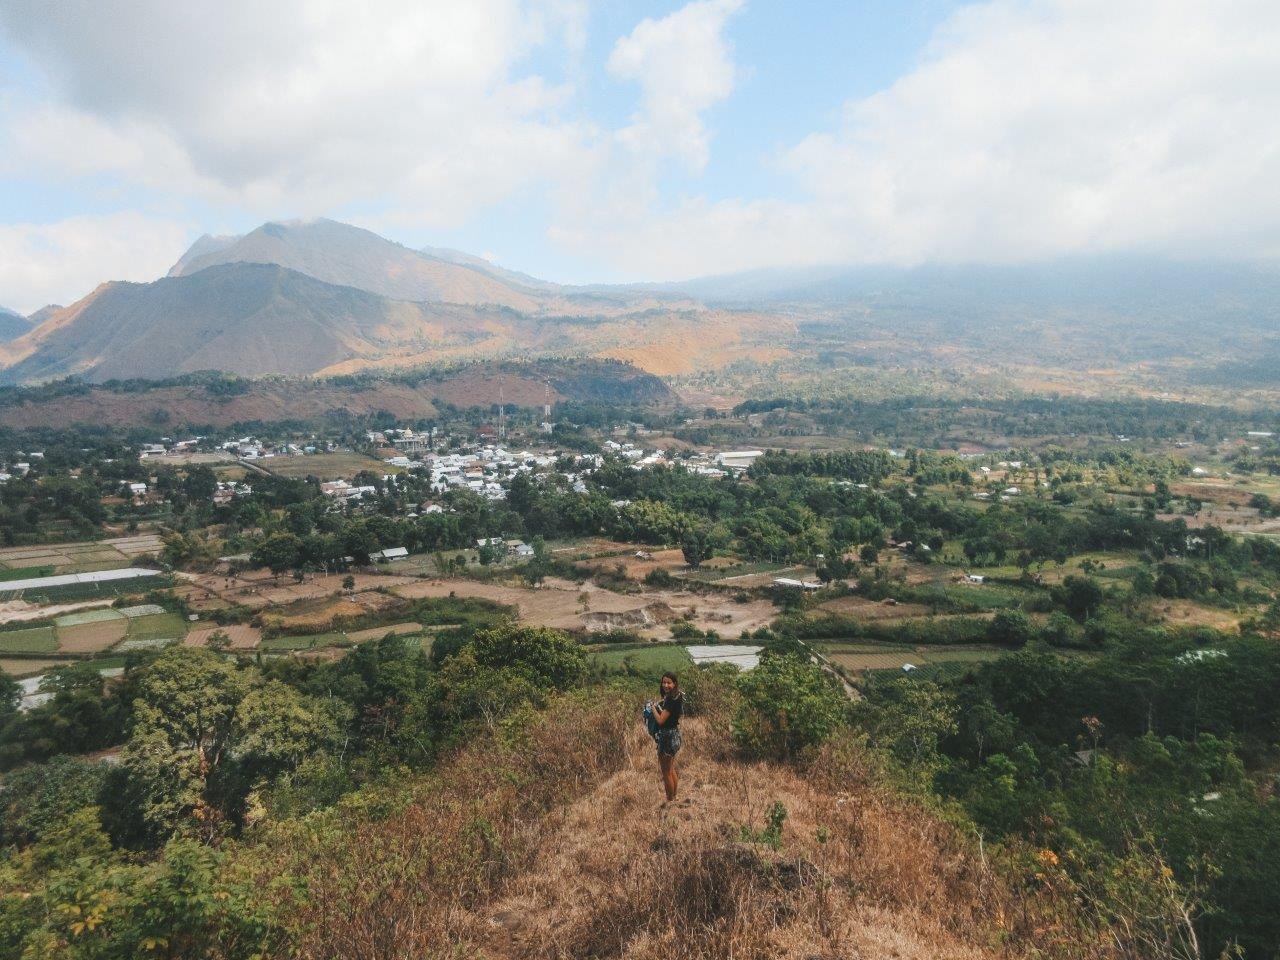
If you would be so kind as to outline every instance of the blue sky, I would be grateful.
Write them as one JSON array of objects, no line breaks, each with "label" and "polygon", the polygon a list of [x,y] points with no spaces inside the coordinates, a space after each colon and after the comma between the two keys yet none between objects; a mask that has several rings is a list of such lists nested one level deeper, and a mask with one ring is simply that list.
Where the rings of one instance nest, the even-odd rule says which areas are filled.
[{"label": "blue sky", "polygon": [[70,302],[104,279],[152,280],[201,232],[243,232],[266,220],[329,216],[364,225],[404,244],[455,246],[546,278],[564,281],[666,279],[760,267],[838,263],[1001,262],[1114,252],[1205,257],[1275,257],[1280,248],[1280,5],[1258,0],[1126,0],[1002,0],[591,2],[587,0],[475,0],[469,4],[386,0],[357,8],[334,0],[278,0],[269,19],[249,0],[232,0],[203,12],[156,0],[119,5],[12,0],[0,7],[0,303],[28,311],[48,301]]}]

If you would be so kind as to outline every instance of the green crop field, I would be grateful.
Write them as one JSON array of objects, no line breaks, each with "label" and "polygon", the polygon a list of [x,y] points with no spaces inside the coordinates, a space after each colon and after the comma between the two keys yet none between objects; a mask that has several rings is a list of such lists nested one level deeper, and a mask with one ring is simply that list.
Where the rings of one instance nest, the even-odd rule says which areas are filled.
[{"label": "green crop field", "polygon": [[24,566],[13,568],[6,568],[0,567],[0,582],[14,580],[39,578],[53,575],[55,571],[53,566]]},{"label": "green crop field", "polygon": [[161,575],[114,580],[100,583],[80,583],[18,591],[6,591],[0,582],[0,601],[13,599],[40,600],[47,602],[65,602],[139,594],[171,586],[173,581],[171,577]]},{"label": "green crop field", "polygon": [[187,631],[186,624],[178,614],[164,613],[146,615],[129,619],[127,640],[180,639],[185,638]]},{"label": "green crop field", "polygon": [[258,647],[264,652],[287,652],[317,649],[328,647],[349,645],[349,641],[344,633],[336,632],[297,636],[281,636],[264,638]]},{"label": "green crop field", "polygon": [[391,466],[371,457],[349,451],[320,454],[266,458],[256,461],[257,465],[271,473],[281,477],[298,478],[314,476],[322,480],[345,479],[350,480],[361,471],[368,470],[379,475],[403,472],[402,468]]},{"label": "green crop field", "polygon": [[629,669],[634,672],[653,673],[655,677],[665,670],[675,671],[691,668],[692,661],[685,647],[673,644],[655,644],[649,647],[622,649],[618,650],[608,649],[591,654],[591,659],[608,671],[619,671]]},{"label": "green crop field", "polygon": [[35,654],[56,652],[58,648],[54,628],[50,626],[41,626],[0,632],[0,654]]},{"label": "green crop field", "polygon": [[55,623],[58,627],[68,627],[120,619],[124,616],[119,611],[112,609],[96,609],[63,615],[56,618]]}]

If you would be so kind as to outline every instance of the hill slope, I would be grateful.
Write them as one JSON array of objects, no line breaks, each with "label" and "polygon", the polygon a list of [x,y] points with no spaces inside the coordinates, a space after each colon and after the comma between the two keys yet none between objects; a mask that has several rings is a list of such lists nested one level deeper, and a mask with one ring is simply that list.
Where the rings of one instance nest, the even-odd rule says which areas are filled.
[{"label": "hill slope", "polygon": [[627,365],[585,359],[502,364],[478,363],[443,372],[343,379],[273,378],[251,381],[232,381],[204,376],[183,377],[176,380],[94,387],[64,384],[0,392],[0,427],[24,428],[109,423],[121,427],[145,427],[163,423],[173,427],[221,427],[256,422],[296,421],[318,423],[328,419],[368,415],[383,411],[403,419],[426,419],[438,416],[437,403],[447,403],[458,407],[489,406],[499,394],[511,405],[533,408],[542,406],[550,386],[550,401],[572,400],[635,407],[669,407],[679,400],[659,378]]},{"label": "hill slope", "polygon": [[201,237],[170,270],[170,277],[188,276],[215,265],[244,262],[276,264],[331,284],[360,289],[398,300],[501,305],[524,311],[538,310],[542,299],[540,292],[500,278],[470,262],[433,256],[403,247],[366,230],[325,219],[307,222],[267,223],[241,237]]},{"label": "hill slope", "polygon": [[17,338],[30,330],[32,325],[28,319],[15,311],[0,306],[0,342]]},{"label": "hill slope", "polygon": [[[694,960],[827,960],[898,957],[902,960],[1013,960],[1024,957],[1088,960],[1140,956],[1073,922],[1071,903],[1047,886],[1014,887],[960,833],[882,783],[856,743],[828,752],[809,768],[744,762],[733,755],[721,718],[689,718],[680,762],[682,799],[664,810],[653,750],[627,698],[591,705],[565,697],[504,743],[478,738],[427,780],[408,784],[393,814],[367,815],[356,804],[302,831],[268,831],[262,856],[272,875],[287,870],[305,883],[309,901],[287,920],[302,955],[319,958],[427,956],[485,957],[489,960],[647,960],[656,956]],[[767,811],[777,803],[786,814],[776,835],[762,836]]]},{"label": "hill slope", "polygon": [[79,302],[50,316],[42,325],[0,349],[0,361],[9,366],[0,375],[1,381],[14,383],[77,375],[92,381],[134,378],[162,378],[209,368],[246,376],[309,374],[346,361],[385,354],[389,344],[412,344],[421,348],[471,342],[480,326],[469,308],[406,303],[347,287],[335,286],[271,264],[233,263],[211,267],[193,275],[165,278],[150,284],[106,283]]}]

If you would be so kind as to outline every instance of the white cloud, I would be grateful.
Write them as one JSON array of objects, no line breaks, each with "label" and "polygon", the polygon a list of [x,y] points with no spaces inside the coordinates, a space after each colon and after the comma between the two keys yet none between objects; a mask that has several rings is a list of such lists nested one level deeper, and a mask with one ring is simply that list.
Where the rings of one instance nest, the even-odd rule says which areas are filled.
[{"label": "white cloud", "polygon": [[839,125],[797,143],[779,159],[810,196],[799,202],[742,199],[718,203],[689,200],[665,207],[652,199],[626,219],[562,225],[561,237],[641,275],[662,277],[772,265],[866,261],[1012,261],[1082,252],[1143,251],[1183,255],[1280,256],[1280,25],[1280,5],[1270,0],[997,0],[961,9],[939,30],[917,66],[886,90],[846,105]]},{"label": "white cloud", "polygon": [[[614,128],[583,116],[572,63],[585,51],[586,0],[384,0],[371,7],[332,0],[282,0],[269,6],[233,0],[202,10],[158,0],[105,5],[84,0],[10,0],[0,5],[0,26],[48,82],[48,96],[37,103],[16,87],[0,105],[0,169],[17,178],[100,178],[147,187],[166,197],[260,218],[350,214],[371,226],[459,227],[483,208],[512,200],[549,201],[551,241],[614,276],[667,278],[756,267],[842,262],[1004,261],[1080,252],[1145,251],[1200,255],[1280,255],[1280,6],[1270,0],[992,0],[963,7],[940,28],[914,68],[876,95],[847,103],[836,121],[779,153],[776,172],[796,180],[785,201],[763,193],[721,201],[665,193],[664,158],[684,164],[681,189],[707,167],[713,144],[707,113],[732,93],[740,71],[726,33],[742,0],[697,0],[661,19],[646,19],[615,43],[607,64],[610,77],[639,91],[635,112]],[[5,249],[38,257],[29,269],[5,262],[0,302],[18,288],[36,290],[51,262],[29,237],[54,228],[7,227]],[[116,265],[113,252],[86,267],[68,263],[59,298],[82,292],[102,277],[146,274],[134,264]],[[147,245],[164,231],[146,217],[138,256],[158,272],[179,254],[177,245],[157,260]],[[532,52],[561,55],[570,66],[553,74],[524,68]]]},{"label": "white cloud", "polygon": [[537,45],[561,42],[571,51],[582,44],[584,12],[577,0],[520,3],[516,0],[396,0],[354,5],[341,0],[282,0],[267,7],[250,0],[232,0],[202,9],[155,0],[113,5],[74,0],[51,6],[34,0],[15,0],[0,7],[0,24],[47,77],[54,93],[51,102],[10,108],[11,139],[29,165],[71,176],[99,171],[268,217],[317,215],[350,205],[389,209],[434,225],[456,224],[480,207],[581,164],[591,129],[559,117],[569,91],[538,76],[518,74],[520,59]]},{"label": "white cloud", "polygon": [[51,302],[67,302],[71,290],[76,298],[89,292],[105,279],[148,281],[164,274],[193,233],[191,225],[132,212],[76,217],[49,224],[0,224],[0,304],[27,314]]},{"label": "white cloud", "polygon": [[607,65],[614,78],[637,81],[641,90],[641,104],[630,125],[618,132],[619,140],[644,157],[679,155],[695,170],[708,163],[709,141],[702,113],[731,94],[737,71],[722,31],[728,18],[741,7],[742,0],[699,0],[659,20],[645,19],[615,45]]}]

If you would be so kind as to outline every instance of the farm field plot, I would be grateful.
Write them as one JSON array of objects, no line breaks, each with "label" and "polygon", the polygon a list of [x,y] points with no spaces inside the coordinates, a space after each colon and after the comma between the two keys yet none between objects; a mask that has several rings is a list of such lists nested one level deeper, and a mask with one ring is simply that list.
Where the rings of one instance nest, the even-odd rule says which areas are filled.
[{"label": "farm field plot", "polygon": [[54,627],[49,626],[41,626],[0,632],[0,654],[55,653],[59,647]]},{"label": "farm field plot", "polygon": [[816,608],[821,611],[828,611],[866,621],[893,620],[928,615],[929,609],[922,604],[906,603],[890,604],[883,601],[875,601],[855,596],[847,596],[825,601]]},{"label": "farm field plot", "polygon": [[381,474],[404,472],[403,468],[391,466],[379,460],[355,452],[336,452],[320,454],[264,458],[253,462],[259,467],[277,476],[295,478],[314,476],[322,480],[345,479],[349,480],[362,471],[367,470]]},{"label": "farm field plot", "polygon": [[54,566],[45,566],[13,567],[0,567],[0,582],[8,580],[30,579],[54,575]]},{"label": "farm field plot", "polygon": [[781,563],[760,562],[706,568],[683,575],[688,579],[745,588],[769,586],[775,577],[784,576],[796,579],[813,579],[813,569],[797,567]]},{"label": "farm field plot", "polygon": [[647,636],[664,637],[670,633],[667,626],[640,626],[642,608],[665,603],[678,615],[697,611],[692,622],[701,629],[714,629],[725,635],[737,635],[743,630],[754,630],[768,625],[776,615],[776,608],[767,600],[753,600],[741,603],[727,600],[715,600],[679,590],[649,590],[634,594],[623,594],[595,586],[584,587],[549,577],[539,589],[458,579],[442,580],[420,580],[392,588],[395,595],[409,599],[450,596],[483,598],[517,608],[521,620],[537,625],[577,631],[599,627],[603,615],[623,615],[619,619],[636,616],[635,627]]},{"label": "farm field plot", "polygon": [[[317,634],[276,636],[262,640],[259,647],[264,651],[273,652],[322,649],[329,647],[346,647],[363,642],[378,640],[388,635],[409,636],[424,633],[424,626],[413,622],[404,622],[349,632],[331,631]],[[450,625],[441,625],[430,628],[432,630],[447,629]]]},{"label": "farm field plot", "polygon": [[142,604],[135,606],[118,608],[118,612],[122,615],[129,618],[134,618],[157,614],[162,614],[166,612],[164,608],[155,604]]},{"label": "farm field plot", "polygon": [[43,575],[87,572],[131,566],[132,559],[140,554],[157,552],[162,546],[159,536],[154,535],[135,536],[88,542],[51,544],[0,549],[0,565],[7,569],[30,567],[53,569],[43,571]]},{"label": "farm field plot", "polygon": [[264,652],[289,652],[322,649],[337,646],[343,646],[349,643],[345,634],[334,632],[320,634],[272,637],[263,639],[258,648]]},{"label": "farm field plot", "polygon": [[66,665],[66,661],[61,660],[26,658],[14,659],[0,658],[0,671],[16,678],[21,678],[38,675],[52,668]]},{"label": "farm field plot", "polygon": [[825,644],[820,647],[827,657],[835,664],[847,670],[862,671],[900,669],[908,664],[920,667],[932,664],[960,664],[979,663],[997,659],[1009,652],[1000,648],[980,646],[952,647],[941,648],[886,644]]},{"label": "farm field plot", "polygon": [[380,639],[388,634],[393,634],[398,636],[415,634],[423,631],[422,625],[417,623],[401,623],[349,632],[345,634],[347,639],[356,643]]},{"label": "farm field plot", "polygon": [[[598,557],[578,561],[575,565],[581,569],[590,570],[596,568],[612,569],[620,564],[629,578],[640,580],[655,569],[662,569],[672,572],[687,567],[682,551],[678,549],[662,550],[638,548],[617,556]],[[644,555],[639,557],[635,554],[640,553]]]},{"label": "farm field plot", "polygon": [[246,625],[232,625],[224,626],[210,625],[192,630],[188,633],[184,642],[189,646],[207,646],[210,637],[219,630],[225,632],[230,640],[229,649],[239,651],[256,649],[261,641],[261,632],[258,628]]},{"label": "farm field plot", "polygon": [[127,618],[127,638],[131,640],[142,640],[165,639],[180,640],[186,636],[186,624],[179,615],[162,611],[161,613],[131,618]]},{"label": "farm field plot", "polygon": [[665,670],[678,671],[692,666],[692,660],[685,647],[674,644],[656,644],[642,648],[628,647],[621,649],[611,649],[605,648],[591,654],[591,659],[608,670],[621,670],[628,667],[634,670],[653,674],[655,679]]},{"label": "farm field plot", "polygon": [[74,654],[99,653],[105,651],[126,637],[129,623],[127,618],[118,616],[114,619],[80,623],[67,626],[59,625],[57,629],[58,650],[63,653]]},{"label": "farm field plot", "polygon": [[67,614],[55,618],[55,625],[60,628],[69,628],[84,625],[124,619],[123,614],[118,610],[108,608],[104,609],[97,609]]}]

